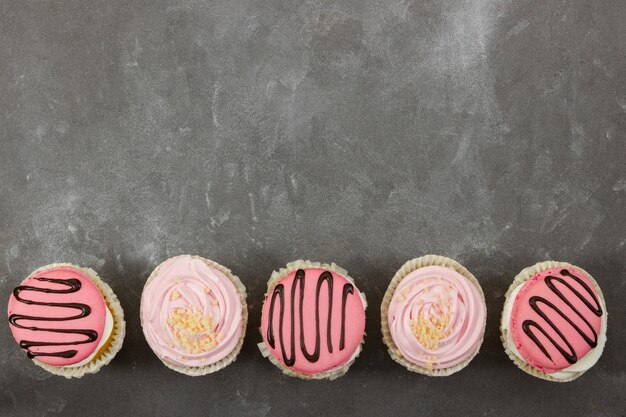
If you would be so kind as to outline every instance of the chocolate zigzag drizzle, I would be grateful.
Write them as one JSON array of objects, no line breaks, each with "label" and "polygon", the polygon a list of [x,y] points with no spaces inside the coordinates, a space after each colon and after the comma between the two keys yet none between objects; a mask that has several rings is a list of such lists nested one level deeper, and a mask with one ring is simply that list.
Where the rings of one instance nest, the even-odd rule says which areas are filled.
[{"label": "chocolate zigzag drizzle", "polygon": [[[545,282],[549,289],[565,302],[570,309],[585,323],[593,335],[592,339],[560,309],[552,303],[544,298],[539,296],[533,296],[529,299],[529,303],[532,309],[547,322],[550,327],[557,333],[566,346],[567,350],[549,335],[543,327],[533,320],[525,320],[522,324],[522,328],[526,335],[535,343],[548,359],[553,360],[545,347],[533,332],[532,329],[536,329],[543,334],[571,365],[576,363],[578,359],[575,351],[563,334],[549,318],[544,310],[547,308],[551,309],[564,319],[585,341],[592,348],[596,347],[598,336],[592,326],[579,310],[575,308],[572,304],[555,285],[554,281],[558,282],[566,287],[595,315],[599,317],[604,313],[599,301],[592,290],[583,280],[571,273],[567,269],[563,269],[559,272],[562,276],[574,279],[591,297],[595,305],[592,305],[578,290],[574,288],[562,277],[550,275],[545,278]],[[540,308],[543,304],[544,309]]]},{"label": "chocolate zigzag drizzle", "polygon": [[[273,329],[273,321],[276,298],[279,297],[280,302],[279,325],[279,337],[283,359],[286,366],[292,366],[296,363],[295,346],[295,299],[296,288],[299,287],[300,291],[299,301],[300,349],[304,357],[311,363],[318,362],[320,355],[320,323],[319,314],[320,294],[325,281],[327,285],[329,300],[327,326],[327,346],[329,354],[333,352],[331,332],[333,285],[334,280],[332,274],[326,271],[319,275],[316,288],[315,313],[316,333],[314,353],[309,353],[306,347],[303,322],[303,308],[305,281],[305,271],[299,268],[296,272],[291,291],[290,315],[291,313],[290,344],[290,356],[287,356],[284,346],[283,332],[284,310],[284,284],[276,284],[270,302],[267,338],[268,344],[275,349],[275,341]],[[348,283],[344,285],[342,299],[342,317],[339,349],[343,351],[345,344],[345,310],[348,293],[354,294],[354,286]]]},{"label": "chocolate zigzag drizzle", "polygon": [[23,291],[33,291],[46,293],[59,294],[75,293],[79,291],[81,287],[80,281],[76,279],[58,279],[41,277],[43,278],[33,278],[39,281],[48,282],[65,285],[67,289],[55,289],[36,287],[24,285],[14,289],[13,294],[16,300],[28,305],[36,305],[76,309],[81,312],[73,316],[65,317],[41,317],[15,314],[9,315],[9,320],[10,324],[18,328],[39,331],[84,335],[88,339],[68,342],[40,342],[24,340],[19,342],[20,347],[27,350],[27,355],[30,359],[40,356],[49,356],[67,358],[72,358],[77,354],[77,350],[67,350],[55,352],[31,352],[30,347],[53,346],[60,346],[84,344],[93,342],[98,339],[98,334],[95,330],[81,329],[68,329],[42,328],[34,326],[23,326],[17,322],[21,320],[60,321],[66,321],[78,319],[88,316],[91,312],[91,308],[88,305],[80,303],[56,303],[52,302],[46,303],[21,298],[20,293]]}]

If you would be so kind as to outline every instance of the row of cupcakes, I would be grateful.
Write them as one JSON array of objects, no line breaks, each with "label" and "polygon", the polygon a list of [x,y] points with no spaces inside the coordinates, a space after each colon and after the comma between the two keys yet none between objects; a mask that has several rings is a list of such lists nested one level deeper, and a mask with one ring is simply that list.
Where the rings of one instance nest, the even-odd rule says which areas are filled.
[{"label": "row of cupcakes", "polygon": [[[269,279],[261,316],[261,353],[286,374],[305,379],[334,379],[346,373],[361,351],[365,328],[366,298],[346,271],[336,265],[305,261],[296,261],[273,273]],[[146,340],[158,358],[168,367],[183,374],[197,376],[218,371],[235,360],[243,344],[248,316],[245,286],[228,268],[202,257],[182,255],[167,259],[155,269],[146,281],[141,299],[141,323]],[[519,272],[507,292],[501,319],[501,339],[507,354],[519,368],[538,378],[559,382],[575,380],[598,361],[606,341],[607,312],[602,292],[593,277],[581,268],[562,262],[548,261],[538,263]],[[476,356],[482,344],[486,323],[486,306],[483,292],[477,278],[458,262],[442,256],[428,255],[406,262],[391,280],[381,305],[382,336],[391,357],[409,370],[431,376],[446,376],[461,370]],[[121,348],[125,332],[124,314],[118,299],[110,288],[93,270],[68,264],[52,264],[36,270],[14,289],[8,304],[9,322],[14,338],[34,363],[52,373],[70,378],[96,372],[110,362]]]}]

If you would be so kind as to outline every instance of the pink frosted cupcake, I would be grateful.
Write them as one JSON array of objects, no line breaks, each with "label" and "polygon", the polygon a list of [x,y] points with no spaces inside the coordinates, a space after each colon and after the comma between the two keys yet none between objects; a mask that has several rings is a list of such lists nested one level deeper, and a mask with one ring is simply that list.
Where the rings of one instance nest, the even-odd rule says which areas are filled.
[{"label": "pink frosted cupcake", "polygon": [[123,311],[117,298],[109,286],[100,279],[94,270],[69,264],[51,264],[34,271],[13,292],[8,303],[8,313],[11,332],[18,343],[35,364],[54,374],[70,378],[97,372],[100,368],[109,363],[121,348],[125,333],[125,325]]},{"label": "pink frosted cupcake", "polygon": [[346,373],[348,369],[360,352],[364,334],[366,301],[364,295],[358,290],[346,271],[334,264],[330,265],[302,260],[287,264],[286,268],[273,272],[268,284],[268,288],[262,310],[261,329],[263,340],[259,345],[262,354],[287,375],[307,379],[334,379]]},{"label": "pink frosted cupcake", "polygon": [[603,295],[596,281],[583,269],[564,262],[548,261],[538,263],[520,272],[514,280],[507,293],[502,315],[501,325],[502,339],[506,352],[519,368],[536,377],[556,382],[566,382],[576,379],[593,366],[601,356],[606,340],[607,314]]},{"label": "pink frosted cupcake", "polygon": [[381,323],[384,343],[388,346],[391,357],[411,371],[431,376],[447,376],[464,368],[478,352],[483,340],[486,322],[486,306],[482,290],[476,278],[466,269],[456,261],[442,256],[428,255],[406,262],[394,276],[384,296],[381,308]]},{"label": "pink frosted cupcake", "polygon": [[156,355],[167,367],[181,373],[192,376],[204,375],[220,370],[235,360],[243,344],[247,320],[246,290],[240,280],[225,267],[212,261],[197,256],[181,255],[166,260],[153,271],[145,284],[142,296],[140,313],[143,332],[149,345]]}]

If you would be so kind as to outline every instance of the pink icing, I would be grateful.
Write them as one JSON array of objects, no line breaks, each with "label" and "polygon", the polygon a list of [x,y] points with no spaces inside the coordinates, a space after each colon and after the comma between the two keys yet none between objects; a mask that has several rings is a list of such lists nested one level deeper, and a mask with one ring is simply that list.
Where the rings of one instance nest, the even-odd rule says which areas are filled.
[{"label": "pink icing", "polygon": [[[61,333],[24,329],[11,325],[10,328],[16,341],[28,341],[50,343],[69,343],[58,346],[34,346],[29,348],[32,353],[51,353],[72,350],[78,351],[73,357],[67,358],[52,356],[38,356],[34,359],[46,364],[56,366],[66,366],[78,363],[86,359],[95,351],[102,337],[106,319],[106,303],[101,293],[91,279],[80,270],[71,266],[59,266],[38,271],[24,280],[21,285],[56,290],[67,290],[68,286],[62,284],[37,280],[37,278],[74,279],[80,281],[81,287],[77,292],[69,293],[47,293],[29,290],[24,290],[19,293],[21,299],[44,303],[80,303],[88,305],[91,311],[86,317],[61,321],[34,320],[26,319],[17,321],[20,326],[59,329],[82,329],[95,331],[98,335],[97,339],[89,343],[81,344],[70,343],[87,339],[84,335],[72,333]],[[75,316],[81,312],[74,308],[28,304],[18,301],[12,293],[9,300],[8,309],[8,315],[24,315],[34,317],[61,318]]]},{"label": "pink icing", "polygon": [[[575,352],[578,360],[585,356],[592,348],[570,323],[554,310],[542,303],[536,305],[562,334],[565,340],[556,331],[530,304],[531,297],[541,297],[551,303],[567,317],[591,339],[597,338],[593,335],[599,335],[602,327],[601,314],[597,315],[565,284],[569,285],[594,307],[599,307],[598,296],[593,284],[589,277],[582,270],[572,267],[565,267],[559,266],[536,274],[529,280],[525,282],[517,294],[513,304],[510,323],[511,334],[516,347],[526,362],[538,370],[548,373],[558,372],[572,365],[553,343],[535,327],[530,327],[530,332],[534,334],[547,351],[549,357],[541,350],[537,343],[530,338],[524,331],[523,325],[524,321],[533,321],[546,331],[549,336],[569,353],[568,342]],[[545,280],[550,276],[559,278],[551,281],[554,286],[570,303],[571,307],[547,285],[549,280]],[[585,285],[581,284],[562,271],[568,271],[580,279]],[[594,296],[589,295],[590,290]]]},{"label": "pink icing", "polygon": [[452,367],[468,359],[479,349],[484,331],[486,310],[483,297],[476,287],[469,280],[459,273],[449,268],[438,266],[426,266],[411,272],[402,279],[395,291],[388,310],[388,324],[393,341],[406,359],[420,366],[431,369],[440,369]]},{"label": "pink icing", "polygon": [[[192,367],[210,365],[226,357],[237,345],[242,333],[242,307],[241,296],[233,283],[224,273],[207,265],[202,259],[188,255],[181,255],[166,260],[158,268],[157,274],[144,289],[141,300],[141,318],[144,334],[150,346],[158,357],[175,365]],[[194,318],[198,328],[189,328],[176,318],[176,311],[185,311],[182,317],[186,319]]]},{"label": "pink icing", "polygon": [[[340,367],[349,361],[361,343],[365,327],[365,316],[364,307],[358,290],[355,286],[352,294],[347,294],[345,308],[345,348],[340,349],[342,317],[342,302],[344,285],[352,283],[335,272],[331,272],[333,281],[332,304],[332,315],[330,320],[332,353],[328,350],[327,332],[329,296],[326,281],[321,286],[319,301],[319,309],[320,355],[318,360],[311,362],[305,357],[300,348],[300,334],[304,333],[306,349],[310,353],[314,352],[316,336],[316,290],[319,276],[327,270],[316,268],[307,268],[303,270],[305,276],[303,306],[302,304],[303,327],[300,328],[299,299],[301,286],[297,286],[294,308],[295,320],[294,330],[295,350],[295,363],[287,368],[303,374],[313,375]],[[264,343],[271,355],[285,365],[285,359],[282,354],[280,336],[280,301],[276,299],[272,324],[269,323],[269,311],[275,285],[266,297],[262,310],[261,327]],[[284,287],[283,339],[285,351],[289,357],[291,350],[291,293],[296,272],[294,271],[279,281]],[[272,327],[275,341],[274,348],[268,342],[267,335],[270,324]]]}]

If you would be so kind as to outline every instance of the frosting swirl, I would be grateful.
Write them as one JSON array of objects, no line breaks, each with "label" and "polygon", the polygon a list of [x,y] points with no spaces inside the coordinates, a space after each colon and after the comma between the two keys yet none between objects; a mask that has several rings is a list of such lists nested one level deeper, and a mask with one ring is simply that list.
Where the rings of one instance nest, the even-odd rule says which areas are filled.
[{"label": "frosting swirl", "polygon": [[240,294],[232,281],[221,271],[211,267],[201,258],[188,255],[182,255],[165,260],[156,270],[144,289],[141,301],[141,315],[142,325],[146,339],[152,349],[159,358],[175,365],[190,367],[211,365],[226,357],[236,346],[242,333],[242,303]]},{"label": "frosting swirl", "polygon": [[459,273],[449,268],[440,266],[426,266],[411,272],[402,279],[395,291],[388,310],[388,322],[390,333],[395,344],[406,359],[415,364],[428,369],[441,369],[455,366],[472,357],[480,347],[485,326],[486,311],[483,296],[473,283]]}]

